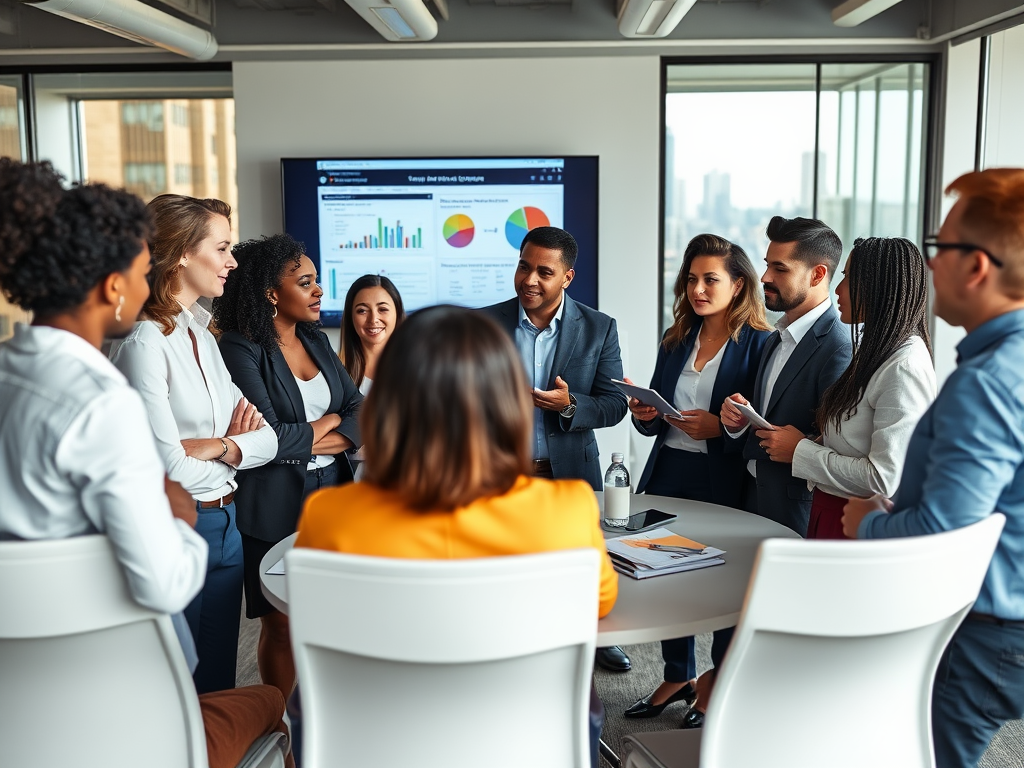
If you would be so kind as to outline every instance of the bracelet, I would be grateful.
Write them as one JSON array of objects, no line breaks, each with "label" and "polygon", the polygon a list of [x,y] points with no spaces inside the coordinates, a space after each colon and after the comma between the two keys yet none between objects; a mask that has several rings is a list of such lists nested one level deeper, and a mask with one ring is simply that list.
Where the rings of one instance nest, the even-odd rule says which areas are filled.
[{"label": "bracelet", "polygon": [[229,448],[227,441],[223,438],[218,438],[222,444],[223,448],[222,453],[214,460],[220,461],[227,455]]}]

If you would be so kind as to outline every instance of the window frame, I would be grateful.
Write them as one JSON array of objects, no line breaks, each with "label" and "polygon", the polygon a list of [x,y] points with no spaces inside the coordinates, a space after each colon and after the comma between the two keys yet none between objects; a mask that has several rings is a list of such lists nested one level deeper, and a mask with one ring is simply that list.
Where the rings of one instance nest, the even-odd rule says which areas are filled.
[{"label": "window frame", "polygon": [[941,110],[942,104],[940,84],[945,82],[946,59],[942,53],[922,53],[918,54],[830,54],[683,56],[662,56],[660,69],[659,184],[657,286],[657,300],[656,304],[658,337],[660,341],[666,329],[664,299],[665,285],[666,151],[668,79],[670,67],[700,65],[777,65],[782,64],[815,65],[816,118],[813,179],[814,191],[813,203],[814,215],[818,213],[818,195],[821,119],[821,89],[822,67],[835,64],[922,64],[927,68],[923,116],[927,123],[922,142],[922,180],[919,222],[919,240],[923,240],[926,234],[937,229],[941,192],[936,186],[941,177]]}]

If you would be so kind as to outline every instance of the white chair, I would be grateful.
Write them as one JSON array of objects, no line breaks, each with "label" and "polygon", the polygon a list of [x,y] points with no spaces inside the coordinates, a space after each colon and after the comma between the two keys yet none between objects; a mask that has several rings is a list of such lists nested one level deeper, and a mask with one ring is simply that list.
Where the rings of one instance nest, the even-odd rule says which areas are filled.
[{"label": "white chair", "polygon": [[761,544],[734,639],[716,683],[703,730],[680,730],[627,736],[623,742],[625,768],[834,768],[857,767],[930,768],[934,763],[930,712],[932,683],[942,651],[975,601],[1006,518],[996,514],[963,529],[914,538],[845,542],[772,539]]},{"label": "white chair", "polygon": [[588,715],[597,623],[600,556],[594,549],[451,561],[364,557],[297,548],[285,556],[292,642],[302,699],[302,768],[330,768],[373,765],[377,768],[501,768],[505,766],[540,768],[583,768],[590,765]]},{"label": "white chair", "polygon": [[[60,768],[71,766],[102,766],[106,768],[204,768],[208,765],[205,737],[198,697],[169,617],[140,607],[131,597],[122,569],[106,536],[94,535],[57,540],[0,543],[0,690],[4,703],[0,726],[0,748],[3,765]],[[288,744],[281,734],[273,734],[255,743],[240,765],[249,768],[283,766]]]}]

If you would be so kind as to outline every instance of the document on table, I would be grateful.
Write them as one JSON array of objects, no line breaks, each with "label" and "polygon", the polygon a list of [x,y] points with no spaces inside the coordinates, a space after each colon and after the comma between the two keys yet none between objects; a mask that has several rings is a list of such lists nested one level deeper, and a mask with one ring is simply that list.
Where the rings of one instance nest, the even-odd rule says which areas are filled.
[{"label": "document on table", "polygon": [[283,557],[269,568],[266,572],[267,575],[285,575],[285,566],[284,559]]},{"label": "document on table", "polygon": [[[650,531],[614,538],[605,542],[615,570],[637,579],[647,578],[653,576],[692,570],[723,564],[725,551],[714,547],[706,546],[664,528],[657,528]],[[651,548],[651,544],[668,547],[679,547],[698,550],[692,554]]]}]

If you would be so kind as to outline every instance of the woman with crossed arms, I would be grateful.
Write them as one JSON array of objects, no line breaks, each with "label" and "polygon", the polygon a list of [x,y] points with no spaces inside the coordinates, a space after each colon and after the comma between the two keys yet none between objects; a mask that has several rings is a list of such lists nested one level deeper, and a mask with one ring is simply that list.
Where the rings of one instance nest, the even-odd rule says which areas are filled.
[{"label": "woman with crossed arms", "polygon": [[317,490],[352,480],[352,473],[343,452],[361,442],[356,417],[362,398],[319,326],[322,290],[317,283],[317,271],[302,245],[285,233],[237,244],[232,251],[239,264],[228,279],[223,296],[214,300],[214,318],[221,333],[220,350],[233,380],[247,399],[257,407],[278,436],[278,451],[272,462],[240,473],[240,485],[236,500],[244,563],[244,587],[247,617],[262,620],[257,659],[262,681],[277,686],[287,698],[295,682],[287,616],[273,608],[261,591],[259,566],[264,556],[278,542],[295,532],[304,497]]},{"label": "woman with crossed arms", "polygon": [[[745,252],[738,246],[716,235],[702,234],[689,241],[675,286],[674,322],[662,341],[650,387],[681,411],[682,419],[668,416],[659,420],[657,411],[633,398],[629,404],[635,428],[642,434],[657,437],[636,491],[741,508],[746,473],[741,453],[724,453],[719,416],[720,405],[731,392],[752,390],[761,354],[769,334],[759,280]],[[631,719],[657,716],[672,702],[684,700],[692,704],[697,696],[691,681],[697,676],[693,637],[663,641],[664,683],[624,712]],[[703,715],[693,708],[684,722],[690,727],[699,727]],[[713,656],[717,661],[721,649],[722,643],[716,642]]]},{"label": "woman with crossed arms", "polygon": [[153,262],[150,279],[152,290],[139,321],[114,355],[114,362],[145,401],[157,444],[170,478],[181,484],[194,498],[198,515],[196,530],[210,545],[205,586],[184,612],[196,643],[199,662],[193,678],[200,693],[234,688],[243,574],[242,552],[234,501],[237,470],[259,466],[275,458],[278,438],[256,408],[246,401],[231,379],[209,327],[211,316],[197,301],[219,297],[236,263],[230,251],[230,207],[221,201],[168,194],[156,197],[148,206],[156,226],[150,246]]},{"label": "woman with crossed arms", "polygon": [[936,396],[936,380],[930,352],[927,311],[928,270],[921,252],[905,238],[869,238],[856,240],[836,291],[842,322],[850,324],[856,350],[848,368],[824,394],[815,417],[822,434],[819,441],[810,440],[791,425],[756,432],[772,461],[793,463],[793,475],[807,480],[814,493],[807,538],[844,539],[841,517],[848,497],[893,496],[896,491],[913,429]]}]

